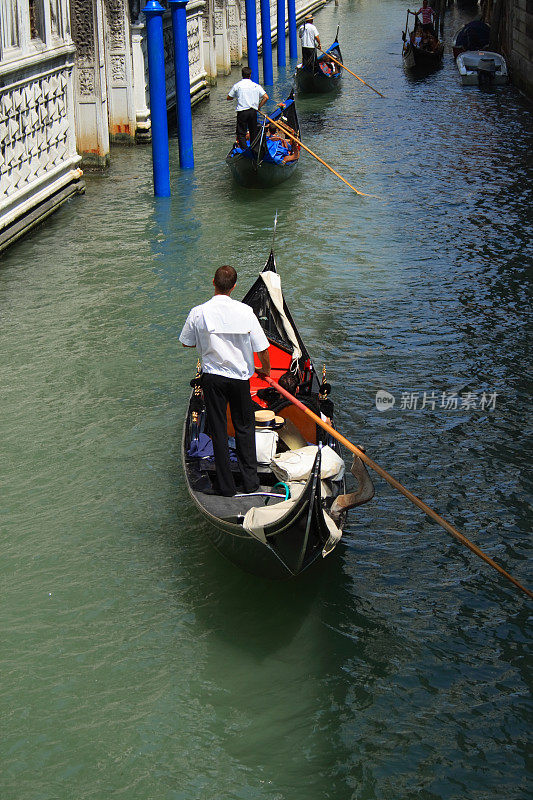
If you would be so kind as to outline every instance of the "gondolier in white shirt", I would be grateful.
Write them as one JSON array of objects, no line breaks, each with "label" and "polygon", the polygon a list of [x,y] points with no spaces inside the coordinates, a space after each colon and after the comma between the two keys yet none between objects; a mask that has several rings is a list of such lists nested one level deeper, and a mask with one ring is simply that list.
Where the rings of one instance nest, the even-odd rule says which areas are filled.
[{"label": "gondolier in white shirt", "polygon": [[237,491],[230,464],[227,428],[227,408],[228,402],[235,433],[236,451],[245,494],[256,491],[259,486],[256,457],[254,409],[250,393],[249,379],[254,373],[254,352],[258,354],[262,368],[256,372],[261,376],[270,375],[269,343],[251,307],[229,297],[236,286],[237,274],[233,267],[226,265],[218,268],[213,279],[215,293],[211,300],[191,310],[179,337],[184,347],[197,347],[200,351],[202,366],[201,385],[205,401],[209,431],[213,444],[217,483],[213,488],[214,493],[232,497]]},{"label": "gondolier in white shirt", "polygon": [[247,67],[242,67],[242,79],[231,88],[227,96],[227,100],[237,99],[237,107],[236,138],[240,148],[244,150],[247,146],[246,135],[248,130],[250,145],[254,140],[258,132],[257,111],[268,101],[268,93],[259,85],[251,80],[251,69]]},{"label": "gondolier in white shirt", "polygon": [[304,20],[304,24],[299,28],[298,33],[302,46],[302,65],[313,69],[316,55],[315,47],[321,47],[320,39],[318,30],[313,23],[314,18],[312,14],[308,14]]}]

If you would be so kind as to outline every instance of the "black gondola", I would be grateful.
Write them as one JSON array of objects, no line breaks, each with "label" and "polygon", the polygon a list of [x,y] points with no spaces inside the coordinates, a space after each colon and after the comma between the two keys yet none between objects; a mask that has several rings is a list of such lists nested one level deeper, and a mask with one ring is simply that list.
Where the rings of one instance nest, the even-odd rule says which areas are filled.
[{"label": "black gondola", "polygon": [[[300,152],[298,144],[293,142],[290,148],[285,147],[277,140],[270,139],[267,135],[267,121],[262,117],[262,123],[258,134],[251,146],[243,150],[235,144],[227,155],[226,160],[237,183],[248,188],[265,188],[273,186],[285,181],[292,175],[298,165]],[[295,135],[300,139],[300,132],[293,91],[291,91],[282,108],[277,108],[268,116],[294,131]],[[288,156],[291,160],[287,161],[283,160]]]},{"label": "black gondola", "polygon": [[[341,85],[342,72],[342,68],[337,66],[334,62],[328,60],[327,56],[323,54],[316,58],[311,66],[302,64],[298,65],[296,72],[296,81],[298,93],[305,94],[319,94],[333,91]],[[338,40],[338,28],[337,31],[337,37],[331,46],[327,49],[326,54],[329,54],[342,64],[343,62],[342,56]]]},{"label": "black gondola", "polygon": [[[278,479],[268,464],[259,467],[261,487],[256,494],[227,497],[204,493],[212,488],[214,461],[198,454],[199,442],[210,443],[200,378],[195,381],[185,420],[182,447],[184,471],[188,490],[195,505],[208,522],[206,532],[217,550],[244,570],[270,579],[283,579],[298,575],[333,550],[340,538],[347,510],[370,500],[374,492],[372,483],[362,462],[356,458],[352,466],[352,473],[358,481],[357,491],[347,495],[343,473],[325,479],[320,475],[327,444],[339,455],[339,444],[303,412],[285,399],[255,373],[250,382],[251,392],[258,409],[274,411],[283,420],[276,449],[294,453],[310,443],[317,448],[311,452],[312,468],[305,482],[288,484],[292,497],[277,489]],[[332,419],[333,405],[328,396],[329,385],[319,379],[281,293],[272,250],[266,266],[243,300],[253,308],[269,340],[272,377],[278,382],[283,375],[291,374],[293,385],[289,391],[297,392],[299,400],[316,413],[322,412]],[[234,434],[228,414],[228,436]],[[239,479],[238,470],[235,466],[237,486]]]},{"label": "black gondola", "polygon": [[[403,42],[402,57],[404,66],[409,69],[431,70],[439,67],[443,58],[444,46],[437,38],[436,45],[430,48],[425,46],[421,43],[417,43],[416,28],[415,22],[415,31],[409,31],[409,15],[414,13],[408,10],[405,30],[402,35]],[[435,30],[438,31],[438,20],[435,26]],[[415,13],[415,18],[418,24],[418,18]]]}]

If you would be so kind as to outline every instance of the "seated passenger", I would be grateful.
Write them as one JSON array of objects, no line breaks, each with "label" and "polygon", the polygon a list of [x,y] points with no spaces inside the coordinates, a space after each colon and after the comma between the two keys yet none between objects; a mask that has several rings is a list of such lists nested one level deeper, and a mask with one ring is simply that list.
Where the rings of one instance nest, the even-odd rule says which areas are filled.
[{"label": "seated passenger", "polygon": [[337,74],[341,70],[329,54],[324,54],[319,63],[322,70],[326,75],[333,75]]}]

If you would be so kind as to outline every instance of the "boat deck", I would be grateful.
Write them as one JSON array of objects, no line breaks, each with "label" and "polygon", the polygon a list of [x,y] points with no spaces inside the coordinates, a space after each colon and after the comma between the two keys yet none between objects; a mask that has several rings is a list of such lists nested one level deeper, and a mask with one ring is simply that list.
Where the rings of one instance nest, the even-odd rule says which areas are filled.
[{"label": "boat deck", "polygon": [[[244,516],[248,510],[254,507],[261,507],[268,503],[268,505],[273,505],[283,501],[285,499],[284,495],[280,493],[280,497],[271,497],[272,487],[265,485],[261,485],[257,494],[231,497],[225,497],[218,495],[212,495],[197,491],[192,492],[196,499],[208,513],[219,518],[228,519]],[[263,495],[258,493],[263,491]]]}]

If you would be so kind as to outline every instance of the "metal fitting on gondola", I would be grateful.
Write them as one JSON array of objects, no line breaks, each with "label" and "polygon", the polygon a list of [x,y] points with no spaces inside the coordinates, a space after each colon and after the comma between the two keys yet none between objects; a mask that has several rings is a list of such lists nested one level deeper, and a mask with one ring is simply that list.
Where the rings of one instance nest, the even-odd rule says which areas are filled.
[{"label": "metal fitting on gondola", "polygon": [[192,419],[193,424],[198,424],[198,412],[202,410],[203,406],[201,384],[201,362],[198,358],[195,377],[189,382],[194,391],[191,399]]},{"label": "metal fitting on gondola", "polygon": [[324,363],[322,373],[322,382],[320,387],[318,396],[321,413],[330,419],[333,417],[334,409],[334,403],[329,398],[329,394],[331,391],[331,386],[326,379],[326,366]]}]

